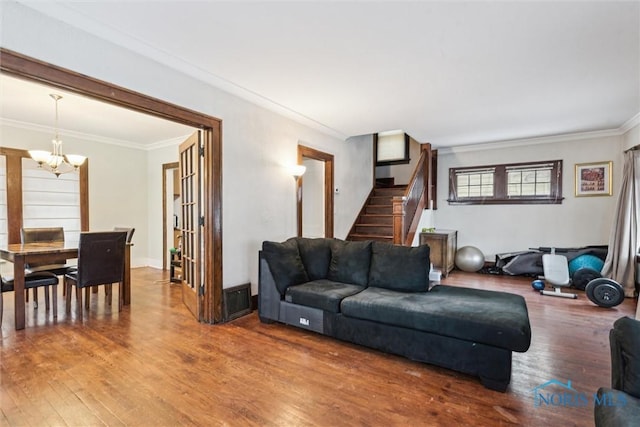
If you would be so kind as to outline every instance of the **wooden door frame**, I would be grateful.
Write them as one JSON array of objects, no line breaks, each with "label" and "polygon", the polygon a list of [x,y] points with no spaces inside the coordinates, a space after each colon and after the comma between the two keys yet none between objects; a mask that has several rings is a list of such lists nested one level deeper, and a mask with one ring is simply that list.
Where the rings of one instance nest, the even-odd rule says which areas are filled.
[{"label": "wooden door frame", "polygon": [[222,149],[221,120],[211,116],[191,110],[97,79],[2,48],[0,48],[0,72],[68,91],[111,104],[203,130],[204,158],[204,190],[205,198],[203,205],[205,229],[204,236],[204,290],[205,294],[203,312],[205,322],[212,323],[222,322],[222,200]]},{"label": "wooden door frame", "polygon": [[[334,156],[330,154],[302,145],[298,145],[298,164],[302,164],[304,157],[324,162],[324,201],[325,205],[324,212],[324,233],[325,237],[334,238]],[[303,176],[297,180],[297,186],[296,190],[297,198],[297,235],[302,238],[302,201],[303,197],[302,190]]]}]

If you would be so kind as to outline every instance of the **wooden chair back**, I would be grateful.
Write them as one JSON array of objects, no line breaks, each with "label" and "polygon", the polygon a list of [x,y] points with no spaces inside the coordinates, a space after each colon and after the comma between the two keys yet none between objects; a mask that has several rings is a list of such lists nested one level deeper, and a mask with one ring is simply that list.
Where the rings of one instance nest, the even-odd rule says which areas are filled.
[{"label": "wooden chair back", "polygon": [[78,259],[77,286],[80,288],[96,285],[110,284],[123,281],[124,271],[125,244],[126,244],[127,233],[123,231],[107,231],[103,232],[83,232],[80,234]]}]

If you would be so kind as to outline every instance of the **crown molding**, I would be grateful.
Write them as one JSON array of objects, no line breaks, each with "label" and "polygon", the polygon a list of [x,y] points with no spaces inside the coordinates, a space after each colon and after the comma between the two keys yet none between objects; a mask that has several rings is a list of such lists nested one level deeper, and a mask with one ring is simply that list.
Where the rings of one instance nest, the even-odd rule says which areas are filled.
[{"label": "crown molding", "polygon": [[[112,138],[108,138],[96,135],[79,132],[60,128],[58,131],[63,136],[105,144],[120,146],[132,149],[145,150],[149,149],[147,145],[131,141]],[[0,117],[0,125],[25,130],[52,134],[56,132],[54,127],[19,121]]]},{"label": "crown molding", "polygon": [[[189,135],[187,134],[183,136],[158,141],[150,144],[144,144],[127,140],[103,137],[102,136],[63,129],[58,129],[59,133],[66,136],[87,141],[97,142],[98,143],[117,146],[144,151],[151,151],[162,148],[169,147],[173,147],[177,146],[186,139]],[[52,134],[56,131],[54,127],[35,124],[0,117],[0,126],[3,126],[26,130]]]},{"label": "crown molding", "polygon": [[640,112],[634,116],[624,123],[620,128],[620,130],[623,134],[627,132],[633,128],[639,125],[640,125]]},{"label": "crown molding", "polygon": [[144,146],[144,150],[148,151],[152,151],[158,149],[168,147],[177,147],[181,143],[185,141],[189,136],[189,134],[185,134],[184,136],[177,137],[159,141],[148,145]]},{"label": "crown molding", "polygon": [[[602,138],[620,136],[626,132],[625,127],[633,118],[617,129],[601,130],[595,131],[546,136],[530,138],[481,143],[449,147],[438,148],[438,155],[446,155],[467,152],[502,149],[527,146],[565,142],[580,139]],[[640,123],[640,114],[633,117],[638,119],[638,123]]]}]

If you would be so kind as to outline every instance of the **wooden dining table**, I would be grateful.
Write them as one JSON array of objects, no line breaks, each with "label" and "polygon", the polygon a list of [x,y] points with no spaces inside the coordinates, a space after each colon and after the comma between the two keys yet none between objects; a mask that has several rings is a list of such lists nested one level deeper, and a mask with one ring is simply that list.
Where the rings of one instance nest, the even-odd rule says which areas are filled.
[{"label": "wooden dining table", "polygon": [[[0,258],[13,263],[14,285],[14,293],[15,329],[20,330],[25,328],[25,294],[24,290],[25,272],[25,263],[43,263],[52,262],[62,259],[73,259],[78,257],[78,248],[77,244],[61,242],[36,242],[23,244],[19,243],[15,244],[9,244],[0,248]],[[130,244],[127,244],[125,250],[124,294],[124,305],[130,305]]]}]

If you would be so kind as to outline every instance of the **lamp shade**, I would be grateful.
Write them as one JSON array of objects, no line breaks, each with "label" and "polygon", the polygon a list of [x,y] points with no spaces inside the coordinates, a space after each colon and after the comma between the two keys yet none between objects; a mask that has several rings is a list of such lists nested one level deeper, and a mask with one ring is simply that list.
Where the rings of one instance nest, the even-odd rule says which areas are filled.
[{"label": "lamp shade", "polygon": [[51,155],[51,152],[42,150],[29,150],[28,152],[30,156],[31,156],[33,160],[40,164],[48,162],[49,159]]},{"label": "lamp shade", "polygon": [[86,157],[81,155],[70,154],[66,154],[67,161],[73,166],[77,168],[78,167],[82,165],[86,159]]},{"label": "lamp shade", "polygon": [[306,169],[307,168],[303,165],[293,165],[290,167],[290,171],[291,175],[297,178],[301,176],[305,173]]}]

